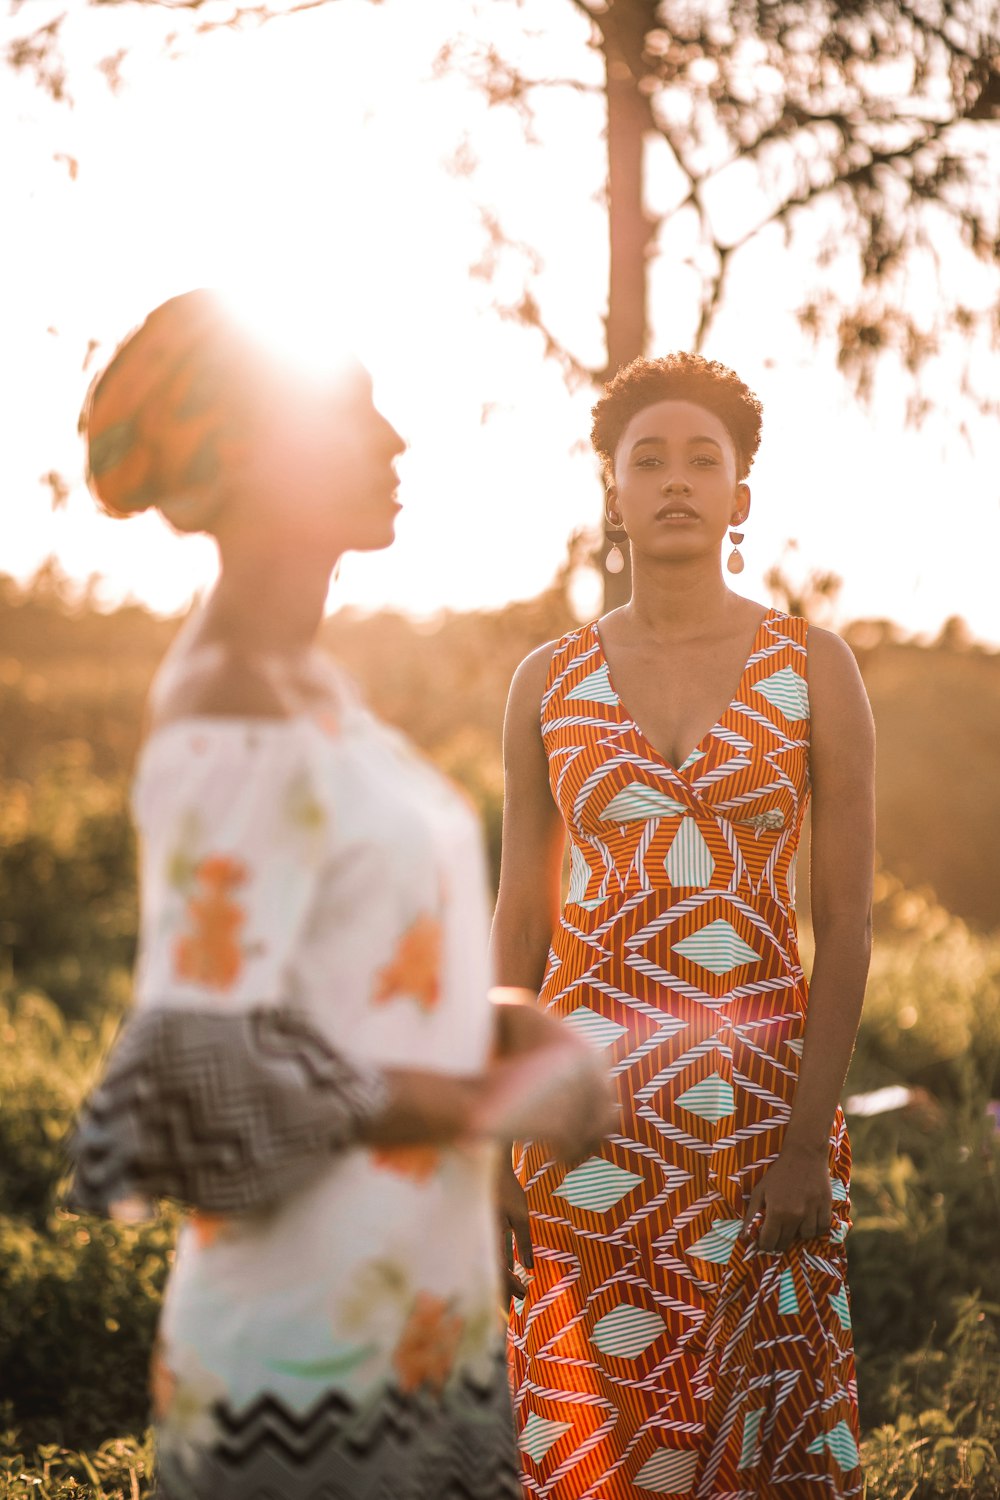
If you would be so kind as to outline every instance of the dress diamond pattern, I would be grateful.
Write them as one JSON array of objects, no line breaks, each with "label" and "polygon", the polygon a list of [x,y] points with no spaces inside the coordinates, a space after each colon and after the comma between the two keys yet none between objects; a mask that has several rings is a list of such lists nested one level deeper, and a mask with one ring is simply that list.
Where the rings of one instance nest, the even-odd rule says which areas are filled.
[{"label": "dress diamond pattern", "polygon": [[837,1111],[828,1148],[835,1217],[829,1234],[772,1255],[738,1242],[746,1197],[779,1151],[796,1084],[809,993],[797,950],[793,863],[809,795],[809,702],[806,622],[770,610],[761,623],[734,700],[681,766],[674,769],[653,749],[616,695],[596,623],[573,632],[556,645],[543,700],[542,725],[552,788],[571,838],[571,886],[551,950],[540,1002],[600,1049],[616,1079],[622,1122],[597,1155],[569,1169],[548,1159],[541,1142],[515,1147],[515,1167],[528,1196],[536,1264],[526,1300],[512,1306],[509,1352],[525,1492],[549,1500],[623,1500],[659,1495],[705,1500],[860,1496],[856,1384],[844,1244],[850,1221],[850,1150],[842,1113]]}]

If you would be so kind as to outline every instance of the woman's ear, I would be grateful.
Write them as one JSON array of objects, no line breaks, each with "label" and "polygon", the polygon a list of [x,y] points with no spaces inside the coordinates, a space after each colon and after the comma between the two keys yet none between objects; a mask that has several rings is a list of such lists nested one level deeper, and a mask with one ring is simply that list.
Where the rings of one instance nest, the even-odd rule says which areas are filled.
[{"label": "woman's ear", "polygon": [[751,493],[748,484],[742,482],[737,485],[734,500],[734,506],[731,516],[730,525],[738,527],[747,519],[751,506]]},{"label": "woman's ear", "polygon": [[609,523],[616,526],[621,524],[622,520],[617,503],[617,489],[615,485],[609,482],[606,487],[605,502],[605,516]]}]

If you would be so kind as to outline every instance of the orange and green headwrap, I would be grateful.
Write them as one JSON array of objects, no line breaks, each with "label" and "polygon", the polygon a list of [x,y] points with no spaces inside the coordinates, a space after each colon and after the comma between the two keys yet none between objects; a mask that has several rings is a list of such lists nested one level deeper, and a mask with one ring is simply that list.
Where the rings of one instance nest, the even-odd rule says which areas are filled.
[{"label": "orange and green headwrap", "polygon": [[216,512],[225,496],[223,482],[246,453],[249,419],[246,391],[246,348],[226,321],[212,292],[197,289],[175,297],[154,310],[137,330],[128,336],[92,386],[81,414],[80,427],[87,444],[87,480],[92,493],[109,513],[124,517],[157,505],[181,529],[200,529]]}]

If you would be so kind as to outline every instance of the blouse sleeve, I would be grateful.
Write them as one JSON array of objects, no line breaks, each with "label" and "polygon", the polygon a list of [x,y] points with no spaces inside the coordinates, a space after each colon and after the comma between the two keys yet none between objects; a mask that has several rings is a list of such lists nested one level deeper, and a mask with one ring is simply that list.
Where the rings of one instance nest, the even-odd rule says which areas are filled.
[{"label": "blouse sleeve", "polygon": [[136,809],[142,843],[142,911],[136,1009],[124,1024],[97,1086],[83,1105],[69,1144],[74,1175],[70,1202],[82,1211],[133,1215],[139,1204],[165,1195],[206,1212],[229,1213],[266,1208],[328,1169],[331,1156],[356,1140],[361,1126],[385,1105],[383,1073],[342,1054],[294,1007],[295,955],[308,926],[330,849],[334,812],[326,782],[315,766],[316,744],[308,725],[278,722],[255,727],[222,720],[206,730],[180,725],[150,748],[137,788]]}]

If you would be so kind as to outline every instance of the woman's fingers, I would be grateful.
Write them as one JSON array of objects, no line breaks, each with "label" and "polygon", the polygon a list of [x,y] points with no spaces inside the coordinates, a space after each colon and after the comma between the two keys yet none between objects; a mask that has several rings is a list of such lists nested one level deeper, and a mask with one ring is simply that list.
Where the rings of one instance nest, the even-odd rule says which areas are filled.
[{"label": "woman's fingers", "polygon": [[764,1201],[763,1184],[759,1183],[752,1191],[747,1203],[744,1215],[743,1225],[740,1234],[740,1239],[745,1241],[751,1238],[751,1224],[753,1220],[763,1209]]},{"label": "woman's fingers", "polygon": [[501,1294],[506,1301],[512,1300],[521,1301],[527,1296],[527,1286],[520,1281],[513,1270],[504,1268],[504,1282]]},{"label": "woman's fingers", "polygon": [[530,1234],[530,1223],[528,1214],[525,1208],[523,1215],[509,1221],[512,1229],[517,1258],[526,1269],[532,1270],[534,1266],[533,1251]]},{"label": "woman's fingers", "polygon": [[512,1298],[519,1300],[526,1296],[527,1288],[517,1273],[515,1256],[513,1231],[508,1227],[502,1229],[501,1238],[502,1248],[501,1267],[501,1297],[508,1301]]},{"label": "woman's fingers", "polygon": [[530,1234],[530,1223],[526,1195],[511,1166],[506,1164],[502,1167],[498,1187],[498,1210],[503,1252],[501,1268],[503,1294],[506,1298],[523,1299],[527,1293],[527,1287],[515,1268],[533,1269],[533,1257]]},{"label": "woman's fingers", "polygon": [[832,1226],[832,1216],[826,1210],[812,1211],[802,1215],[794,1213],[781,1213],[766,1208],[756,1248],[764,1252],[783,1253],[796,1243],[826,1237]]},{"label": "woman's fingers", "polygon": [[783,1227],[776,1213],[769,1206],[765,1206],[763,1218],[757,1241],[757,1250],[764,1253],[774,1253],[778,1251]]},{"label": "woman's fingers", "polygon": [[506,1164],[502,1169],[498,1190],[498,1200],[501,1222],[505,1235],[506,1259],[508,1267],[513,1268],[515,1255],[522,1265],[529,1270],[533,1269],[533,1256],[530,1232],[530,1219],[526,1195],[512,1168]]},{"label": "woman's fingers", "polygon": [[825,1238],[829,1233],[832,1226],[832,1217],[828,1212],[821,1210],[816,1213],[808,1227],[804,1223],[802,1231],[802,1238]]}]

